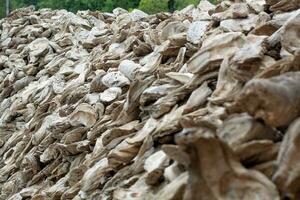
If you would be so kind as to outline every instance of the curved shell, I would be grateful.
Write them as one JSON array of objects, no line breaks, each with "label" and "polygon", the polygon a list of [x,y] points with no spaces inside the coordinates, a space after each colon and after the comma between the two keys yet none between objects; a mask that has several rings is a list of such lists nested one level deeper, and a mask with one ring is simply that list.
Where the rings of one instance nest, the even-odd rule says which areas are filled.
[{"label": "curved shell", "polygon": [[14,200],[29,199],[89,200],[93,199],[136,200],[152,199],[165,200],[205,200],[261,200],[300,199],[299,171],[299,158],[300,74],[299,0],[226,0],[213,4],[206,0],[201,0],[198,5],[189,5],[172,13],[165,12],[149,14],[137,9],[130,11],[117,7],[111,13],[89,10],[73,13],[66,10],[36,9],[31,7],[14,10],[7,17],[0,20],[0,199]]},{"label": "curved shell", "polygon": [[84,103],[79,105],[78,105],[75,110],[71,113],[69,117],[71,125],[75,126],[82,125],[87,126],[85,127],[90,127],[95,124],[98,116],[97,115],[94,108],[88,104]]}]

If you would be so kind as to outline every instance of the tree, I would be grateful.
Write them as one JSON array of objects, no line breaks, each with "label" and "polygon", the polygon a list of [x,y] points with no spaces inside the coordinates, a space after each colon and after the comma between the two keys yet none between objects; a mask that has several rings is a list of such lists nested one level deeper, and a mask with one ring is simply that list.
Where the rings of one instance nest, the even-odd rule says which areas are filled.
[{"label": "tree", "polygon": [[6,13],[5,11],[6,15],[7,16],[8,16],[10,11],[10,0],[6,0],[6,5],[5,3],[6,7],[5,6]]},{"label": "tree", "polygon": [[133,8],[137,8],[139,5],[140,0],[131,0],[127,1],[121,0],[106,0],[105,3],[104,10],[107,11],[112,11],[114,8],[119,7],[123,8],[128,10]]},{"label": "tree", "polygon": [[[181,9],[185,7],[190,4],[198,5],[199,0],[0,0],[0,18],[4,17],[6,13],[8,2],[10,4],[8,9],[13,10],[22,7],[32,5],[36,6],[37,9],[44,8],[61,9],[65,9],[69,11],[76,12],[79,10],[96,10],[110,12],[117,7],[121,7],[125,9],[130,10],[135,8],[139,8],[144,11],[152,14],[153,13],[169,11],[171,12],[175,10]],[[217,0],[210,0],[211,2],[216,3]]]},{"label": "tree", "polygon": [[23,0],[23,3],[26,5],[32,5],[36,6],[38,1],[39,0]]},{"label": "tree", "polygon": [[192,4],[197,5],[199,4],[200,0],[176,0],[175,4],[176,8],[177,9],[179,10],[185,8],[187,6]]},{"label": "tree", "polygon": [[151,14],[163,11],[168,11],[168,0],[141,0],[139,6],[140,9],[146,12]]},{"label": "tree", "polygon": [[168,8],[170,12],[174,12],[175,10],[175,0],[169,0],[168,3]]},{"label": "tree", "polygon": [[105,2],[98,0],[39,0],[37,4],[37,8],[44,8],[61,9],[65,9],[69,11],[76,12],[79,10],[103,10]]}]

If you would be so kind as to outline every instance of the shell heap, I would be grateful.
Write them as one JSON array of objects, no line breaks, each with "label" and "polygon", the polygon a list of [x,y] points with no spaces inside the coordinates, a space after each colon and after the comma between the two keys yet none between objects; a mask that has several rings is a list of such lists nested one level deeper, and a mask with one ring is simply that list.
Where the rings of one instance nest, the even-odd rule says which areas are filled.
[{"label": "shell heap", "polygon": [[202,0],[198,6],[189,6],[178,12],[149,15],[137,9],[131,12],[118,8],[111,13],[81,11],[75,14],[62,10],[43,9],[36,11],[31,7],[16,10],[0,22],[0,200],[51,200],[55,199],[96,200],[181,200],[259,200],[300,199],[300,63],[300,0],[257,0],[223,1],[216,6]]}]

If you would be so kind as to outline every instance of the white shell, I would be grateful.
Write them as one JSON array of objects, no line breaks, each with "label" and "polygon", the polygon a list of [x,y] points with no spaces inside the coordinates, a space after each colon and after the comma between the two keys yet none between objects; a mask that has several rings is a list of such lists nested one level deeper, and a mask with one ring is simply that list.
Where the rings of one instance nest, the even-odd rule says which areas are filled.
[{"label": "white shell", "polygon": [[97,119],[97,115],[94,108],[88,104],[83,103],[78,106],[70,116],[70,122],[73,126],[82,125],[89,127],[90,127],[95,123]]}]

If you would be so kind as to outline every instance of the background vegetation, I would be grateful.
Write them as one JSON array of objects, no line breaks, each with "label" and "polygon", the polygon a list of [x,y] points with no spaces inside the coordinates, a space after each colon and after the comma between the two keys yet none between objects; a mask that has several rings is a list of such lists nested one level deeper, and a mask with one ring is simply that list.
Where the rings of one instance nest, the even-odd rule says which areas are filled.
[{"label": "background vegetation", "polygon": [[[155,13],[161,11],[169,11],[170,5],[170,1],[174,9],[181,9],[190,4],[198,4],[200,0],[10,0],[10,10],[14,10],[14,9],[22,7],[31,5],[35,5],[37,9],[42,8],[62,9],[66,9],[70,11],[75,12],[78,10],[88,10],[86,9],[95,10],[100,10],[106,12],[111,12],[114,8],[119,7],[129,10],[136,8],[143,10],[148,13]],[[0,18],[5,17],[5,0],[0,0]],[[210,0],[213,2],[214,0]]]}]

